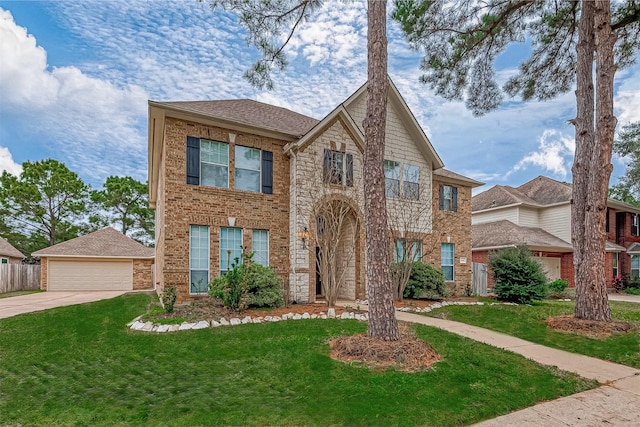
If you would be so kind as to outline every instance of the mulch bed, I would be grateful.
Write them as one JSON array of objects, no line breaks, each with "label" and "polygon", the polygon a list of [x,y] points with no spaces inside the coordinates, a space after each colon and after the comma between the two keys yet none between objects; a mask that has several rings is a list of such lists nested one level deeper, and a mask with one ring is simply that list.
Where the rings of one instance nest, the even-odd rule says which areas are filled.
[{"label": "mulch bed", "polygon": [[574,333],[587,336],[593,338],[605,338],[615,334],[624,334],[636,330],[636,326],[632,323],[621,321],[602,322],[575,318],[573,315],[564,315],[546,319],[547,326],[555,330]]},{"label": "mulch bed", "polygon": [[366,334],[360,334],[335,338],[330,341],[331,357],[336,360],[347,363],[361,363],[371,369],[384,370],[391,368],[404,372],[415,372],[429,370],[441,357],[430,345],[416,337],[406,325],[400,325],[401,338],[397,341],[386,341],[367,337]]}]

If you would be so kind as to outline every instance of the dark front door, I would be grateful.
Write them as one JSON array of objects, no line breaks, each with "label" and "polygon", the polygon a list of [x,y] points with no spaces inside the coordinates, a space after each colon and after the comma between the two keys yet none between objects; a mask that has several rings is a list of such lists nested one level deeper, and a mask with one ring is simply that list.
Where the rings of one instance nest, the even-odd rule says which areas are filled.
[{"label": "dark front door", "polygon": [[321,295],[323,294],[322,290],[322,286],[320,270],[320,248],[316,247],[315,256],[316,254],[316,295],[320,296]]}]

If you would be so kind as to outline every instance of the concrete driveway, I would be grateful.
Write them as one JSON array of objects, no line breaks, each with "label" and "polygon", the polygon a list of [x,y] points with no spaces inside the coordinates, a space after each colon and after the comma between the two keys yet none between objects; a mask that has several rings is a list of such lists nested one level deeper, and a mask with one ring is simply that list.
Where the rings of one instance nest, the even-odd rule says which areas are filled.
[{"label": "concrete driveway", "polygon": [[607,298],[611,301],[618,301],[631,302],[640,303],[640,295],[636,295],[624,294],[620,293],[622,294],[609,294]]},{"label": "concrete driveway", "polygon": [[4,298],[0,298],[0,319],[10,317],[21,314],[34,312],[64,306],[87,303],[116,297],[131,291],[85,291],[81,292],[51,291],[38,293]]}]

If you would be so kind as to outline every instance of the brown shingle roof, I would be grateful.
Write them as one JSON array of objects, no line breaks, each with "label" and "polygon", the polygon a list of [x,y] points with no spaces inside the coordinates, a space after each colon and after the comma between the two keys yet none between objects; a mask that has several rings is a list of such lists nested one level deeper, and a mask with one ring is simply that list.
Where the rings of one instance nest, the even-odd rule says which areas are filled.
[{"label": "brown shingle roof", "polygon": [[538,176],[538,177],[518,187],[504,186],[497,185],[486,191],[476,195],[472,199],[472,211],[477,211],[514,204],[521,203],[541,206],[570,201],[571,197],[572,189],[570,184],[560,182],[544,176]]},{"label": "brown shingle roof", "polygon": [[89,234],[51,246],[35,252],[31,255],[42,257],[43,256],[103,257],[108,258],[112,257],[127,258],[153,258],[155,253],[155,249],[146,247],[111,227],[108,227]]},{"label": "brown shingle roof", "polygon": [[24,258],[25,256],[8,242],[8,241],[1,237],[0,238],[0,256],[10,257],[17,258]]},{"label": "brown shingle roof", "polygon": [[172,102],[158,102],[159,105],[205,115],[214,118],[232,121],[299,137],[305,134],[320,121],[284,108],[271,105],[248,99],[233,100],[192,101]]},{"label": "brown shingle roof", "polygon": [[519,226],[507,220],[497,221],[472,225],[472,249],[485,248],[496,248],[517,245],[526,245],[530,247],[548,247],[550,248],[572,250],[571,244],[539,228],[525,227]]},{"label": "brown shingle roof", "polygon": [[484,182],[477,181],[467,177],[444,168],[440,168],[433,171],[433,174],[436,176],[457,181],[461,181],[467,183],[472,187],[478,187],[484,185]]}]

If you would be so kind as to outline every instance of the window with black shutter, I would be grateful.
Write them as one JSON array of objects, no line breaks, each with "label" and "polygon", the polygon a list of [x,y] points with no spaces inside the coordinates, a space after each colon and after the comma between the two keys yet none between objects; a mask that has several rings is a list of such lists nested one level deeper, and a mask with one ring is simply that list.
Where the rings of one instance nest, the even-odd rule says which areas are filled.
[{"label": "window with black shutter", "polygon": [[439,209],[445,211],[450,211],[457,212],[458,187],[447,185],[440,184],[439,189]]},{"label": "window with black shutter", "polygon": [[186,176],[187,174],[186,180],[187,184],[198,185],[200,184],[200,139],[195,137],[187,136],[187,161],[186,167],[187,171]]}]

